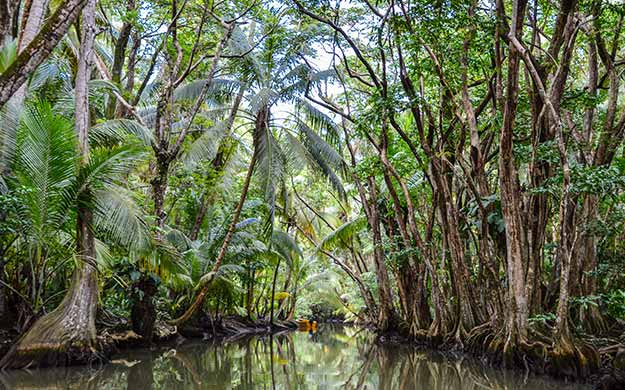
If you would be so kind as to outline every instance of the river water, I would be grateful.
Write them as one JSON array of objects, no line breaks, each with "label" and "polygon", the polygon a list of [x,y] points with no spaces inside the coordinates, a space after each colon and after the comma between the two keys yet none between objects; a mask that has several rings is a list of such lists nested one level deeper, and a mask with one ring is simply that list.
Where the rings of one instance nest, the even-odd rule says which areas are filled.
[{"label": "river water", "polygon": [[448,360],[437,354],[399,345],[376,345],[372,334],[363,329],[328,326],[321,326],[315,334],[304,332],[292,332],[271,337],[255,337],[224,343],[216,343],[195,341],[168,348],[129,351],[115,357],[112,363],[99,368],[76,367],[27,371],[13,371],[0,373],[0,389],[94,389],[98,390],[119,389],[137,390],[150,389],[238,389],[243,390],[272,389],[449,389],[453,390],[514,389],[589,389],[585,385],[565,383],[542,377],[528,376],[515,372],[490,368],[472,359]]}]

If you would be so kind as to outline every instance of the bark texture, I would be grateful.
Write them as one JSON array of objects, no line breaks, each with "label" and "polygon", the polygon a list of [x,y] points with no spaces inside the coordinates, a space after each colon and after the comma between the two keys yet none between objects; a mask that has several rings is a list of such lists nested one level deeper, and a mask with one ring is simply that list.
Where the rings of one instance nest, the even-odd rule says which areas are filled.
[{"label": "bark texture", "polygon": [[[11,350],[0,362],[0,368],[16,368],[54,366],[89,362],[100,358],[97,352],[95,320],[98,297],[98,278],[96,265],[95,239],[92,228],[93,216],[91,209],[84,206],[90,196],[88,187],[79,194],[77,223],[76,252],[77,263],[71,284],[62,302],[55,310],[39,319],[18,341]],[[87,83],[90,78],[93,61],[93,46],[95,38],[95,0],[89,0],[82,14],[82,38],[75,87],[76,115],[76,128],[81,164],[87,164],[89,157],[88,133],[90,126],[89,105]]]},{"label": "bark texture", "polygon": [[1,108],[25,82],[28,78],[35,70],[50,54],[59,42],[65,35],[70,25],[73,24],[88,0],[67,0],[59,5],[54,13],[48,20],[35,37],[31,43],[22,50],[15,61],[11,64],[7,70],[0,75],[0,106]]}]

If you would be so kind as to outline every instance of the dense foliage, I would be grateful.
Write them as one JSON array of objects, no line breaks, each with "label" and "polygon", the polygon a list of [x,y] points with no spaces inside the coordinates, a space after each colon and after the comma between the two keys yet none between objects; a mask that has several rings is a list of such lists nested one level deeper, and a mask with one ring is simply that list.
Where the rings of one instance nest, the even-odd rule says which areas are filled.
[{"label": "dense foliage", "polygon": [[168,326],[206,325],[231,314],[270,324],[303,316],[356,321],[422,341],[480,351],[508,364],[547,362],[548,369],[576,377],[589,374],[614,350],[625,324],[625,282],[622,269],[625,172],[625,111],[621,97],[624,5],[608,0],[517,1],[293,1],[273,2],[190,0],[157,0],[10,1],[0,12],[0,104],[2,108],[0,128],[0,315],[2,325],[24,335],[0,366],[23,366],[35,359],[37,342],[79,358],[95,346],[96,327],[130,327],[148,341]]}]

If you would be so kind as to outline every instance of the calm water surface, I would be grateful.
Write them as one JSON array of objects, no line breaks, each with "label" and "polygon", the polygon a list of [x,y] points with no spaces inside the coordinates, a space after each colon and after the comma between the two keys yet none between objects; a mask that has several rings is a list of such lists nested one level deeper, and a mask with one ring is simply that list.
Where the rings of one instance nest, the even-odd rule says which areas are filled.
[{"label": "calm water surface", "polygon": [[586,386],[570,384],[486,367],[471,359],[450,361],[434,354],[400,346],[375,346],[371,333],[354,328],[322,326],[315,335],[304,332],[295,332],[272,337],[252,338],[224,344],[212,344],[205,342],[190,342],[173,348],[153,351],[145,350],[128,352],[116,357],[112,363],[98,369],[71,368],[0,373],[0,388],[13,389],[125,389],[132,390],[155,389],[333,389],[456,389],[586,389]]}]

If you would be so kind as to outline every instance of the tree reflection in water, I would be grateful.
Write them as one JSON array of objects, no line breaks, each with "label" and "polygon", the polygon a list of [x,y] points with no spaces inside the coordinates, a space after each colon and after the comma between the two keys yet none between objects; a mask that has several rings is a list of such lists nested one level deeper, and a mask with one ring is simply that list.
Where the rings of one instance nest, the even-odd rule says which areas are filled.
[{"label": "tree reflection in water", "polygon": [[254,337],[223,343],[189,342],[175,347],[156,350],[129,351],[116,358],[113,363],[97,368],[75,367],[29,371],[9,371],[0,373],[0,389],[93,389],[102,390],[133,389],[235,389],[239,390],[276,389],[378,389],[382,390],[409,389],[468,389],[585,389],[583,385],[567,384],[533,376],[526,377],[520,373],[489,368],[472,359],[448,360],[434,353],[399,345],[377,345],[371,333],[356,328],[323,326],[314,334],[300,332],[275,335],[271,337]]}]

